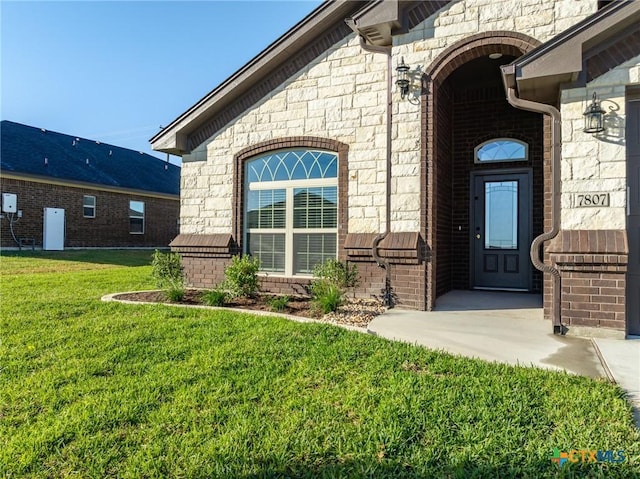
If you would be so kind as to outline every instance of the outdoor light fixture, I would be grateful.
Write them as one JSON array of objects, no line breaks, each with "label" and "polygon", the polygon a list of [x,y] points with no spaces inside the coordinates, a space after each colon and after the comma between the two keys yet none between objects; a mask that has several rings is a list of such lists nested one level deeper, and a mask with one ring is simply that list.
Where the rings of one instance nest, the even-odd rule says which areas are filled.
[{"label": "outdoor light fixture", "polygon": [[585,126],[583,130],[584,132],[593,134],[602,132],[605,130],[604,123],[604,116],[605,112],[600,105],[600,103],[597,99],[597,94],[595,91],[592,96],[592,101],[583,114],[585,118]]},{"label": "outdoor light fixture", "polygon": [[402,56],[401,62],[396,68],[398,75],[396,82],[401,94],[401,98],[404,99],[408,95],[410,82],[408,76],[408,72],[410,67],[404,63],[404,59]]}]

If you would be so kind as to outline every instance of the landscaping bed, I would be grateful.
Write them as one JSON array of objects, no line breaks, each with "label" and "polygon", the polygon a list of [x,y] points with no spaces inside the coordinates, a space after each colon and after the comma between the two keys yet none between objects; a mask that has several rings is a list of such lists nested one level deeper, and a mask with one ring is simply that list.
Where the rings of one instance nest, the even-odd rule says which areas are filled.
[{"label": "landscaping bed", "polygon": [[[341,324],[358,327],[366,327],[373,318],[383,313],[386,309],[380,301],[354,298],[347,298],[337,311],[323,315],[313,307],[313,302],[309,297],[297,296],[290,296],[283,310],[273,310],[272,305],[272,300],[280,296],[265,294],[259,294],[252,297],[241,297],[229,300],[224,304],[225,308],[259,311],[267,311],[314,319],[335,324]],[[204,291],[196,289],[186,289],[182,301],[168,301],[165,291],[147,291],[126,293],[115,295],[114,299],[119,300],[158,303],[177,304],[204,306],[202,299]]]}]

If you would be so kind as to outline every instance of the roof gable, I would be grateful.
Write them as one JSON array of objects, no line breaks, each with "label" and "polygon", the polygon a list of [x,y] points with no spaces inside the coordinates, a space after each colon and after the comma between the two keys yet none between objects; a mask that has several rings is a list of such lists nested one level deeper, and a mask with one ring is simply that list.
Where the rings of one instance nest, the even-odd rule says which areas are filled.
[{"label": "roof gable", "polygon": [[[179,155],[190,152],[267,95],[308,64],[342,40],[354,34],[354,30],[370,41],[378,36],[383,42],[389,41],[392,30],[412,28],[451,1],[449,0],[412,1],[404,0],[357,0],[340,0],[325,2],[189,109],[150,139],[153,149]],[[351,27],[346,24],[349,19]]]},{"label": "roof gable", "polygon": [[0,126],[0,171],[74,182],[89,183],[111,187],[147,191],[179,196],[180,168],[148,154],[108,144],[33,127],[9,121],[1,121]]},{"label": "roof gable", "polygon": [[313,59],[352,32],[344,23],[343,19],[365,5],[367,1],[328,1],[318,7],[306,17],[176,119],[150,139],[153,149],[179,155],[191,151],[233,118],[254,104]]}]

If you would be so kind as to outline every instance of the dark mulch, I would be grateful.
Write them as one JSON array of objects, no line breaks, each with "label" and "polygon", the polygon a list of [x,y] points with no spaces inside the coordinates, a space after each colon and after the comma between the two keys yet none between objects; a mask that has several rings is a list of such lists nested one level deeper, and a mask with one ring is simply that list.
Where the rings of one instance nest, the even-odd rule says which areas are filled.
[{"label": "dark mulch", "polygon": [[[385,311],[384,306],[377,300],[349,299],[335,312],[323,316],[314,309],[310,297],[291,296],[284,310],[278,312],[302,317],[319,319],[328,322],[353,326],[364,327],[376,316]],[[172,302],[167,299],[165,293],[161,291],[135,292],[115,295],[115,299],[122,300],[170,304],[203,305],[201,300],[202,290],[187,289],[181,302]],[[265,294],[261,294],[251,298],[240,298],[227,302],[224,307],[258,311],[273,311],[268,300],[278,296]]]},{"label": "dark mulch", "polygon": [[[167,299],[165,294],[161,291],[139,292],[120,294],[115,299],[134,301],[194,305],[204,305],[200,298],[204,291],[199,290],[187,289],[183,300],[179,302],[172,302]],[[253,298],[239,298],[225,303],[225,307],[264,311],[272,311],[269,304],[269,300],[275,295],[258,295]],[[281,313],[289,314],[306,317],[319,317],[311,312],[311,302],[309,298],[301,297],[290,297],[286,308]]]}]

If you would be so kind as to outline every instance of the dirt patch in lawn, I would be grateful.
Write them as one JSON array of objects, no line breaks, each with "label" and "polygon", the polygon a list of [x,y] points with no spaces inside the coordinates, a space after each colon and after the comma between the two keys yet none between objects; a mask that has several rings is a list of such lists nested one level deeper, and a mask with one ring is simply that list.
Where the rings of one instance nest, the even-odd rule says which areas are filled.
[{"label": "dirt patch in lawn", "polygon": [[[225,308],[255,311],[264,311],[281,313],[318,320],[331,323],[360,327],[366,327],[371,320],[378,315],[383,313],[386,309],[380,301],[363,299],[347,298],[344,304],[335,312],[323,315],[313,308],[310,297],[291,296],[285,308],[280,311],[273,311],[270,302],[276,295],[261,294],[251,298],[239,298],[225,303]],[[205,305],[201,299],[203,290],[187,289],[185,293],[183,300],[179,302],[168,301],[164,292],[160,291],[149,291],[126,293],[115,295],[113,299],[120,300],[170,304],[199,305]]]}]

